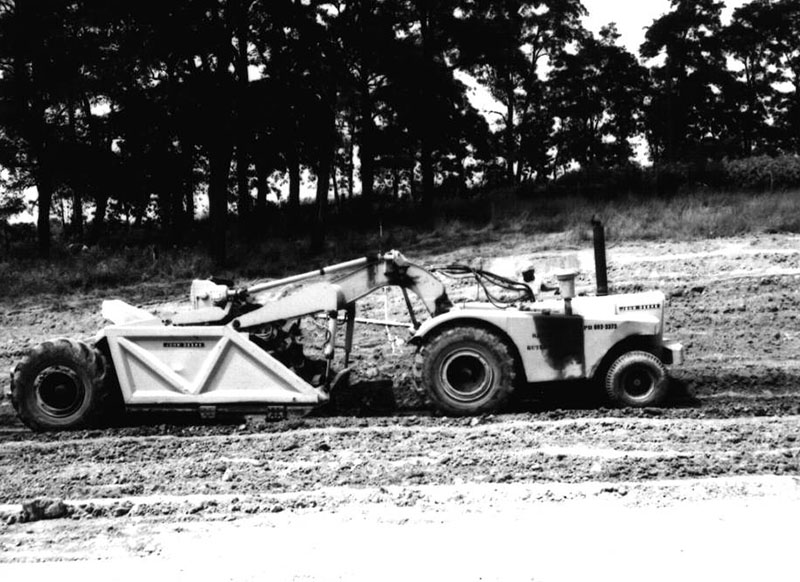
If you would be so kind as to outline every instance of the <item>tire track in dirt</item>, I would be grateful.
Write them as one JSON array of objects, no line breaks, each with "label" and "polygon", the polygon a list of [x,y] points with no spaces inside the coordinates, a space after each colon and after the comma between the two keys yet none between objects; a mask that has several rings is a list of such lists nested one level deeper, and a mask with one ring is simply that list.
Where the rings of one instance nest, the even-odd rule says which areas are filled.
[{"label": "tire track in dirt", "polygon": [[283,492],[313,490],[323,487],[413,486],[422,484],[564,482],[643,480],[683,477],[770,474],[797,474],[800,470],[799,418],[787,417],[727,420],[693,420],[632,419],[544,422],[498,422],[480,426],[402,426],[300,430],[253,435],[141,438],[122,437],[49,442],[8,442],[0,446],[0,478],[6,486],[0,493],[1,502],[21,501],[21,492],[29,496],[118,497],[122,495]]}]

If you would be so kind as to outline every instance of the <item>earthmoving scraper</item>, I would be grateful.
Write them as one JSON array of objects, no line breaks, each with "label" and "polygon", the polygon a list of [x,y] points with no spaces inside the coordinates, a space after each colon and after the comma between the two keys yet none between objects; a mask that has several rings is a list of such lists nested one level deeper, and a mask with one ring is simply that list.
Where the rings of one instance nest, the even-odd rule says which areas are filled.
[{"label": "earthmoving scraper", "polygon": [[[437,275],[407,260],[401,253],[395,251],[342,263],[287,278],[242,288],[212,280],[194,280],[190,291],[192,308],[165,322],[150,313],[117,300],[103,302],[103,316],[113,323],[100,331],[92,344],[66,339],[46,341],[29,352],[12,372],[11,398],[20,418],[34,430],[53,430],[95,425],[118,407],[137,408],[196,409],[207,416],[218,409],[263,412],[283,417],[294,410],[307,410],[328,401],[338,382],[347,376],[358,299],[378,289],[391,285],[402,288],[414,325],[410,343],[418,348],[417,373],[434,406],[446,415],[480,414],[501,409],[516,388],[529,384],[579,378],[596,378],[614,403],[629,406],[648,406],[661,403],[669,386],[665,365],[682,362],[682,346],[663,339],[665,296],[660,292],[574,297],[574,274],[561,275],[561,296],[537,300],[528,285],[481,271],[453,267],[442,269],[442,274],[475,276],[483,286],[488,301],[452,303]],[[323,362],[306,357],[298,340],[300,318],[322,314],[327,320]],[[430,316],[420,325],[416,322],[407,290],[416,296]],[[500,302],[488,291],[491,284],[515,293],[518,298]],[[336,347],[343,348],[343,368],[336,374],[334,366]],[[283,292],[265,301],[259,296],[271,290]],[[340,319],[344,326],[343,341],[337,346]],[[300,285],[321,276],[325,281]]]}]

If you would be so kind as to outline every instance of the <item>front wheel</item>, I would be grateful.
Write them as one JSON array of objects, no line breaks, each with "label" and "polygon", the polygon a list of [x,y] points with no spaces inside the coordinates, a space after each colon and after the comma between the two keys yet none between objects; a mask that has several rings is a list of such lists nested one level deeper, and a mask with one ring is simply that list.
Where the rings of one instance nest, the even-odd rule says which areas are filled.
[{"label": "front wheel", "polygon": [[515,376],[515,361],[505,341],[496,334],[486,329],[470,327],[455,327],[438,334],[425,345],[422,352],[421,380],[437,409],[446,414],[456,416],[473,415],[496,411],[506,403],[514,390]]},{"label": "front wheel", "polygon": [[59,339],[45,342],[35,347],[15,368],[12,374],[11,391],[12,403],[22,421],[33,430],[50,430],[69,429],[90,426],[100,421],[114,403],[113,384],[108,378],[109,369],[104,356],[97,348],[78,341],[67,339]]},{"label": "front wheel", "polygon": [[639,407],[656,406],[662,403],[668,393],[669,381],[666,368],[659,358],[651,353],[643,351],[631,351],[623,354],[612,363],[607,372],[604,379],[606,393],[612,402],[620,406]]}]

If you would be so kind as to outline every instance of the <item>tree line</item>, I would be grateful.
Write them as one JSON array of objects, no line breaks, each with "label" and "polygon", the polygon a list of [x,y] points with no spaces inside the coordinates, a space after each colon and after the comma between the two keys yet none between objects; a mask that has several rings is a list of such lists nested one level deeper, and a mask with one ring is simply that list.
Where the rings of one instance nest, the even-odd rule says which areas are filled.
[{"label": "tree line", "polygon": [[[91,243],[101,238],[106,216],[122,213],[138,222],[155,215],[165,232],[177,233],[196,219],[198,200],[207,201],[210,251],[219,262],[226,258],[225,235],[234,219],[245,233],[269,227],[269,199],[288,185],[281,204],[288,221],[297,214],[305,175],[315,186],[315,238],[322,240],[330,200],[399,198],[419,206],[420,216],[429,216],[435,198],[493,186],[548,183],[570,168],[615,167],[633,164],[635,139],[643,139],[654,164],[797,153],[800,149],[800,4],[795,0],[755,0],[735,10],[729,24],[721,24],[722,1],[672,0],[670,11],[650,24],[638,56],[621,46],[613,23],[594,36],[581,25],[586,10],[579,0],[141,0],[0,0],[0,166],[6,191],[0,200],[0,213],[19,210],[19,191],[36,186],[38,248],[43,257],[50,251],[50,218],[55,200],[69,200],[72,235]],[[489,91],[494,102],[481,112],[468,98],[470,76]],[[85,209],[94,208],[92,223],[84,226]]]}]

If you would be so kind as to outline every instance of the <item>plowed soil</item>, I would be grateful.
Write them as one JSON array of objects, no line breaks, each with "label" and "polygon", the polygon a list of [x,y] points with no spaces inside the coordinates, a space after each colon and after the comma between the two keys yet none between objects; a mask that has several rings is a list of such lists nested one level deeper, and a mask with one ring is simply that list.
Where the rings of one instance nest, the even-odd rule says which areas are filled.
[{"label": "plowed soil", "polygon": [[[563,384],[521,394],[507,413],[457,420],[432,414],[412,375],[414,350],[404,344],[405,330],[362,325],[356,331],[353,384],[334,404],[307,417],[270,423],[256,417],[204,421],[193,416],[128,415],[119,426],[100,430],[35,434],[20,426],[6,400],[0,411],[0,572],[47,575],[54,561],[74,560],[83,567],[58,572],[88,578],[137,579],[162,566],[182,579],[204,574],[220,579],[367,579],[549,579],[628,578],[611,561],[653,567],[647,556],[655,551],[663,567],[647,578],[791,577],[790,561],[776,558],[785,540],[775,532],[800,514],[800,291],[800,236],[766,235],[735,239],[615,245],[607,249],[613,291],[662,289],[668,296],[666,334],[684,343],[687,361],[671,371],[675,379],[672,399],[663,409],[607,409],[593,384]],[[55,336],[88,337],[102,326],[98,296],[19,298],[0,306],[0,367],[8,369],[35,343]],[[416,254],[412,259],[428,267],[461,261],[513,276],[532,263],[545,283],[558,266],[577,267],[582,272],[578,287],[593,285],[592,251],[584,246],[566,250],[552,237],[509,246],[486,244],[437,255]],[[183,298],[157,285],[112,294],[164,316],[178,308]],[[359,316],[378,319],[402,319],[403,303],[399,294],[378,292],[361,302]],[[37,497],[63,501],[55,519],[36,521],[20,505]],[[312,320],[304,324],[309,353],[319,348],[320,333]],[[452,297],[473,297],[475,286],[457,280],[449,285]],[[126,569],[87,563],[86,559],[128,559]],[[493,559],[516,552],[537,555],[536,567],[523,558]],[[720,556],[738,553],[742,560],[736,568]],[[594,566],[573,559],[582,553],[595,559]],[[311,558],[315,551],[328,561],[325,566]]]}]

